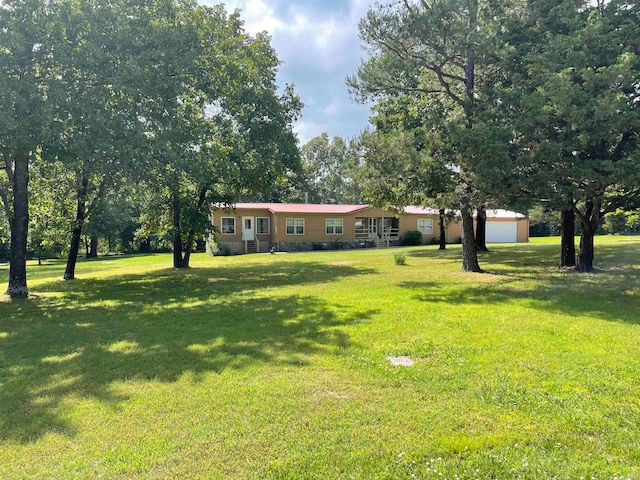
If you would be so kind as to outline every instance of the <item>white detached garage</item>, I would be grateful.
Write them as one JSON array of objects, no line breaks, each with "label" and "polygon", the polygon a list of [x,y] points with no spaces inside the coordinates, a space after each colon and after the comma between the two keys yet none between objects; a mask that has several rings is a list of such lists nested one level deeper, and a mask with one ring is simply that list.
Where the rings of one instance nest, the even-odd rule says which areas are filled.
[{"label": "white detached garage", "polygon": [[521,214],[511,211],[498,209],[496,210],[487,210],[486,233],[486,243],[515,243],[519,241],[519,224],[522,230],[524,226],[528,231],[528,226],[524,225],[525,216]]}]

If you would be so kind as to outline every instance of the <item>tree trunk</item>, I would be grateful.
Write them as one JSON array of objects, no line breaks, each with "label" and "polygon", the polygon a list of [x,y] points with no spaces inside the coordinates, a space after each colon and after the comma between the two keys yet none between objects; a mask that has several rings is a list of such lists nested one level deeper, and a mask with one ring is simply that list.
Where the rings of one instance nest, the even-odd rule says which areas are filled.
[{"label": "tree trunk", "polygon": [[[195,232],[193,228],[189,228],[187,241],[185,247],[184,257],[182,261],[182,268],[189,268],[190,258],[191,253],[194,248]],[[207,183],[200,188],[198,201],[196,207],[196,211],[201,211],[206,202],[206,195],[209,188],[209,184]]]},{"label": "tree trunk", "polygon": [[[70,249],[64,274],[63,279],[66,280],[71,280],[75,279],[75,269],[79,252],[81,236],[81,227],[74,226],[71,239]],[[76,224],[78,220],[76,217]]]},{"label": "tree trunk", "polygon": [[175,230],[175,226],[174,224],[173,245],[173,264],[174,268],[183,268],[183,248],[182,244],[181,233],[179,230]]},{"label": "tree trunk", "polygon": [[589,272],[593,271],[594,247],[594,238],[595,230],[589,225],[584,225],[583,223],[578,257],[578,262],[576,268],[577,272]]},{"label": "tree trunk", "polygon": [[86,212],[86,201],[88,186],[88,179],[83,175],[81,186],[77,191],[77,206],[76,217],[72,234],[70,249],[66,266],[63,278],[65,280],[70,280],[75,279],[75,269],[80,246],[81,234],[84,223]]},{"label": "tree trunk", "polygon": [[581,223],[582,229],[577,264],[575,269],[579,272],[589,272],[593,271],[594,250],[594,239],[595,233],[599,225],[600,215],[600,202],[590,198],[585,203],[585,213],[581,217]]},{"label": "tree trunk", "polygon": [[[475,242],[472,211],[466,193],[462,199],[461,213],[462,225],[462,253],[463,259],[462,271],[467,272],[482,272],[478,262],[476,242]],[[473,91],[475,87],[475,54],[473,42],[467,45],[466,60],[464,67],[465,78],[464,85],[467,98],[464,106],[466,121],[466,128],[473,129],[473,104],[474,102]],[[472,0],[469,15],[469,32],[475,32],[477,23],[478,5],[478,0]]]},{"label": "tree trunk", "polygon": [[14,169],[12,173],[13,199],[13,215],[10,219],[11,236],[9,281],[6,294],[13,298],[28,298],[28,293],[26,269],[28,226],[29,219],[28,206],[29,154],[18,154],[13,157]]},{"label": "tree trunk", "polygon": [[561,235],[561,252],[560,267],[574,267],[576,264],[575,241],[575,214],[573,208],[573,203],[569,202],[561,212],[561,223],[560,227]]},{"label": "tree trunk", "polygon": [[480,206],[477,211],[476,230],[475,239],[477,250],[480,251],[486,252],[489,250],[486,246],[486,210],[484,206]]},{"label": "tree trunk", "polygon": [[98,254],[97,255],[98,243],[98,236],[96,235],[91,235],[90,240],[90,246],[87,258],[97,258]]},{"label": "tree trunk", "polygon": [[469,272],[482,272],[478,262],[476,245],[474,237],[473,218],[471,208],[466,205],[461,208],[462,226],[462,250],[463,262],[462,271]]},{"label": "tree trunk", "polygon": [[189,230],[187,241],[185,247],[184,255],[182,263],[182,268],[189,268],[190,256],[194,246],[194,240],[195,234],[193,229]]},{"label": "tree trunk", "polygon": [[440,235],[439,250],[446,250],[446,226],[445,224],[446,220],[445,209],[439,209],[439,223]]},{"label": "tree trunk", "polygon": [[151,241],[150,237],[147,237],[142,239],[141,238],[139,252],[142,253],[150,253],[151,247]]},{"label": "tree trunk", "polygon": [[180,216],[180,204],[178,194],[174,189],[172,202],[173,214],[173,264],[174,268],[183,268],[183,257],[182,253],[183,251]]}]

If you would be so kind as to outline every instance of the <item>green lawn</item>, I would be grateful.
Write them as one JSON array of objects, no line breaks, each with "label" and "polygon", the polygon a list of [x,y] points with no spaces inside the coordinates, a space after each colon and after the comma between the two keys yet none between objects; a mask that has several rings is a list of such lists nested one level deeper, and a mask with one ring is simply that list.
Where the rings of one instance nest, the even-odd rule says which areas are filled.
[{"label": "green lawn", "polygon": [[[193,256],[193,269],[173,271],[169,254],[80,261],[76,281],[62,282],[63,262],[29,266],[32,300],[0,302],[0,479],[13,478],[414,478],[593,478],[640,478],[640,237],[596,237],[596,274],[559,273],[555,268],[559,254],[559,239],[535,240],[525,245],[493,245],[490,253],[481,255],[482,275],[460,273],[460,246],[407,248],[407,266],[396,266],[392,249],[223,257]],[[408,354],[416,363],[411,367],[392,367],[385,357]],[[0,279],[6,287],[7,266],[1,266]]]}]

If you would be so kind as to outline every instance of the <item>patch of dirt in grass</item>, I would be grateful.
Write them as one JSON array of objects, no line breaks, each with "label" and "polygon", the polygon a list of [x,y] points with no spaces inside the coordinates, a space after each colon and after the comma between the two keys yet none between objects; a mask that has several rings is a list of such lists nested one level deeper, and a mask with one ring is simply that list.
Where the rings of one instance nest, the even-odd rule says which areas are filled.
[{"label": "patch of dirt in grass", "polygon": [[310,404],[314,406],[314,408],[319,408],[323,405],[336,404],[342,404],[351,401],[353,396],[349,391],[337,391],[330,388],[328,389],[324,389],[312,392],[309,392],[309,396],[307,398]]}]

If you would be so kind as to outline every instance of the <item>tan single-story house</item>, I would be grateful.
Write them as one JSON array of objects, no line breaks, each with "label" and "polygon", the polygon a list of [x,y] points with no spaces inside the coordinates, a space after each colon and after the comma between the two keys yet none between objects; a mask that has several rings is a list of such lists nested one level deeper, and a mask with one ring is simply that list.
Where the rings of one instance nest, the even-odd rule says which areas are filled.
[{"label": "tan single-story house", "polygon": [[[237,203],[233,209],[213,208],[211,220],[216,229],[215,239],[209,239],[233,253],[280,252],[396,245],[408,231],[421,231],[423,243],[429,243],[439,235],[439,214],[437,209],[417,207],[408,207],[399,215],[366,205],[291,204],[281,203]],[[529,220],[521,214],[504,210],[487,210],[487,226],[486,241],[490,243],[528,242]],[[446,227],[446,239],[447,243],[458,243],[461,237],[461,224],[457,218]]]}]

